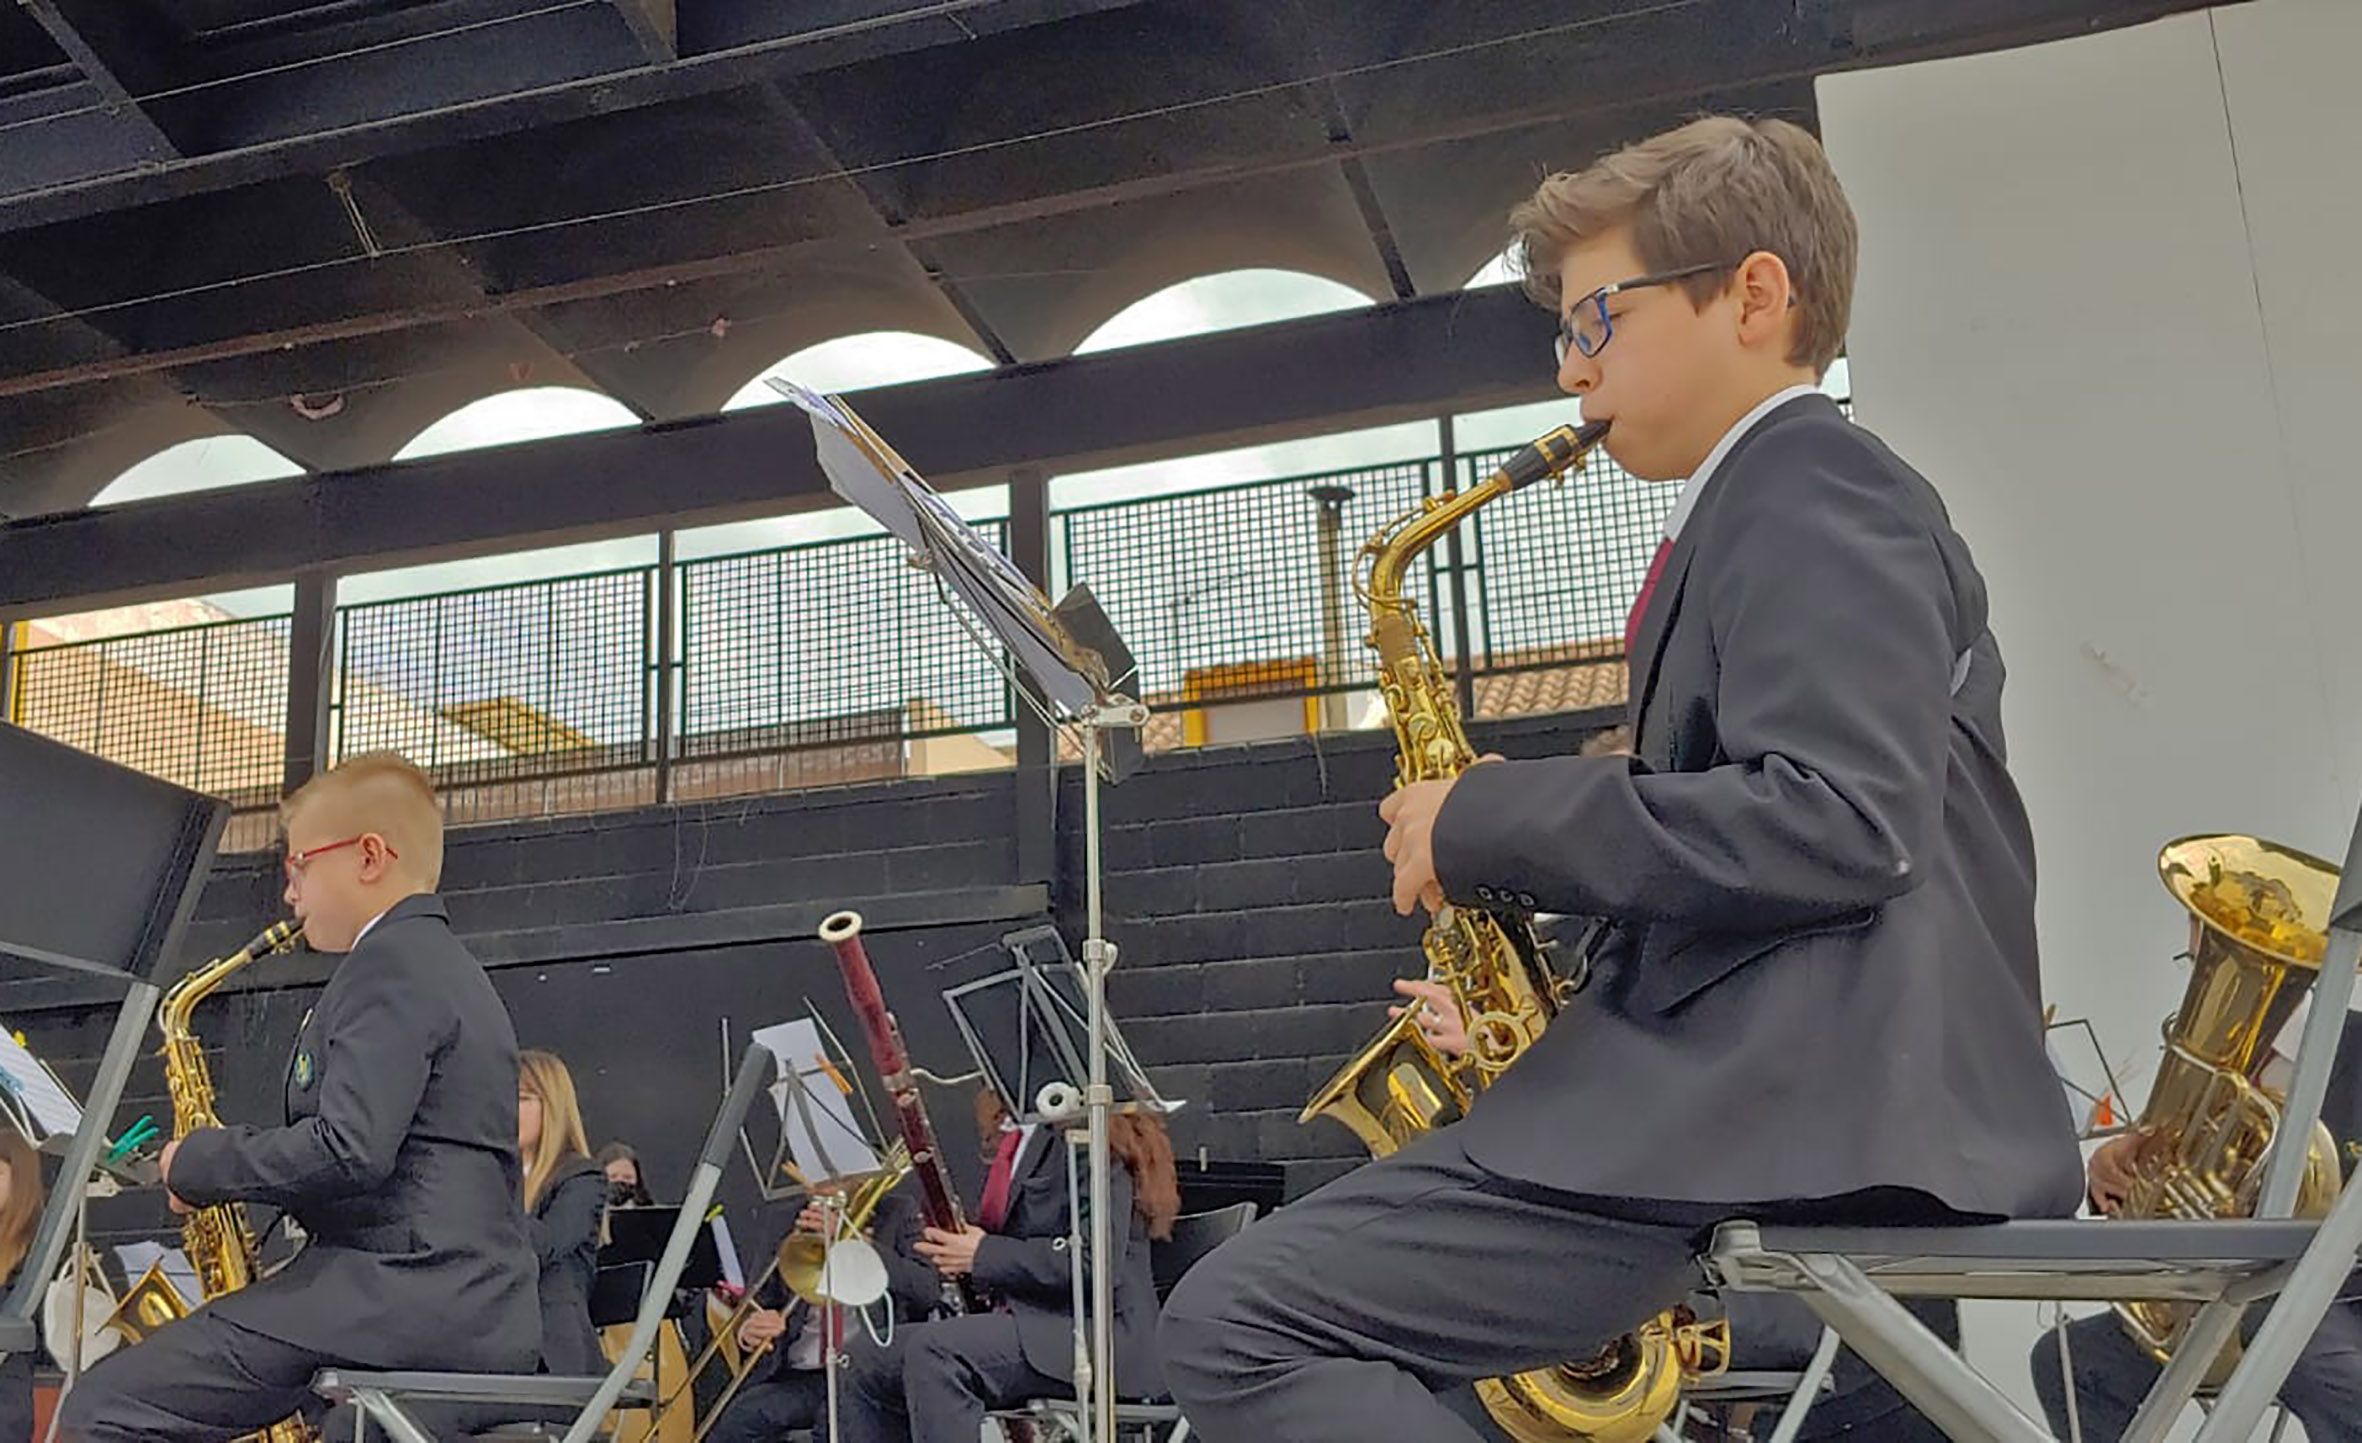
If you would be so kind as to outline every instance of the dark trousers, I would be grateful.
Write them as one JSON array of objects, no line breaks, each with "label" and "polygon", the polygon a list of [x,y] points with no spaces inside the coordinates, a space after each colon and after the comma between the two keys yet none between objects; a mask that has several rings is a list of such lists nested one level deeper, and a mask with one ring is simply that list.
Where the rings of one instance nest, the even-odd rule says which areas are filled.
[{"label": "dark trousers", "polygon": [[135,1440],[176,1440],[180,1443],[223,1443],[301,1412],[317,1417],[326,1406],[310,1389],[311,1377],[330,1360],[199,1311],[187,1318],[167,1325],[136,1345],[118,1350],[93,1366],[62,1401],[59,1437],[69,1443],[131,1443]]},{"label": "dark trousers", "polygon": [[32,1443],[34,1412],[32,1372],[34,1356],[31,1351],[10,1354],[0,1362],[0,1443]]},{"label": "dark trousers", "polygon": [[[824,1429],[827,1415],[827,1378],[824,1370],[804,1370],[779,1367],[761,1381],[749,1383],[731,1400],[707,1436],[709,1443],[779,1443],[798,1429]],[[850,1368],[840,1363],[840,1413],[850,1386]]]},{"label": "dark trousers", "polygon": [[[2310,1443],[2362,1443],[2362,1304],[2348,1301],[2334,1305],[2295,1362],[2277,1396],[2302,1425]],[[2110,1311],[2073,1321],[2066,1326],[2075,1380],[2076,1407],[2085,1443],[2114,1443],[2129,1425],[2161,1370]],[[2046,1331],[2037,1341],[2030,1357],[2036,1391],[2055,1434],[2068,1437],[2068,1414],[2056,1335]],[[2243,1315],[2243,1330],[2251,1335],[2268,1309],[2260,1304]]]},{"label": "dark trousers", "polygon": [[840,1383],[840,1419],[842,1443],[975,1443],[988,1412],[1016,1406],[1033,1398],[1070,1393],[1070,1386],[1034,1368],[1024,1357],[1015,1318],[1000,1312],[942,1319],[899,1329],[887,1347],[864,1356]]},{"label": "dark trousers", "polygon": [[1197,1434],[1209,1443],[1358,1443],[1377,1438],[1474,1443],[1483,1436],[1434,1395],[1458,1384],[1594,1354],[1609,1341],[1684,1299],[1701,1282],[1695,1260],[1698,1223],[1617,1219],[1586,1210],[1573,1199],[1495,1177],[1472,1165],[1447,1128],[1357,1171],[1256,1223],[1189,1270],[1165,1306],[1159,1338],[1168,1385]]}]

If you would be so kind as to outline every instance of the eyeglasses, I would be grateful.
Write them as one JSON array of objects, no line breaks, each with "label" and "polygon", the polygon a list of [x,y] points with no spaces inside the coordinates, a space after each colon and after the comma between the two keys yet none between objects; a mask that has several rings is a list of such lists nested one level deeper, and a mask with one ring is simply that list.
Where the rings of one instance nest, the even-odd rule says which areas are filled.
[{"label": "eyeglasses", "polygon": [[[361,834],[352,837],[290,854],[284,859],[283,868],[290,882],[298,880],[312,860],[320,855],[356,845],[372,834]],[[388,844],[383,844],[388,857],[398,859],[399,853]]]},{"label": "eyeglasses", "polygon": [[1737,262],[1712,262],[1644,275],[1598,288],[1576,302],[1562,318],[1554,346],[1555,360],[1562,367],[1571,348],[1586,358],[1596,357],[1614,335],[1607,304],[1609,297],[1625,292],[1665,285],[1691,277],[1734,268]]}]

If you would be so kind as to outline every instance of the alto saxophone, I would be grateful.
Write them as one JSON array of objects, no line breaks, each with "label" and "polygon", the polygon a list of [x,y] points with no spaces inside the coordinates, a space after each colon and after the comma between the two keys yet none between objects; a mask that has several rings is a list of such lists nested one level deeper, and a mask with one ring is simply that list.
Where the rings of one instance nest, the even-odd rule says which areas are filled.
[{"label": "alto saxophone", "polygon": [[[1437,910],[1421,940],[1430,979],[1448,988],[1465,1018],[1470,1045],[1463,1057],[1447,1057],[1425,1039],[1410,1008],[1316,1092],[1298,1121],[1327,1117],[1351,1129],[1379,1157],[1464,1115],[1476,1095],[1529,1048],[1579,984],[1555,974],[1533,929],[1523,917],[1449,905]],[[1452,684],[1404,588],[1410,564],[1474,511],[1534,481],[1560,476],[1580,463],[1608,431],[1605,423],[1556,429],[1517,453],[1488,479],[1470,490],[1425,498],[1418,508],[1390,521],[1358,552],[1355,588],[1372,617],[1367,644],[1378,656],[1378,682],[1398,743],[1397,785],[1456,777],[1477,759],[1459,714]],[[1478,1383],[1478,1394],[1495,1422],[1520,1443],[1639,1443],[1674,1411],[1684,1380],[1728,1366],[1726,1324],[1701,1325],[1678,1308],[1615,1341],[1597,1357]]]},{"label": "alto saxophone", "polygon": [[[168,990],[160,1003],[158,1020],[176,1140],[182,1140],[198,1129],[220,1126],[209,1068],[190,1022],[195,1007],[235,973],[258,959],[293,949],[302,936],[300,923],[282,922],[270,926],[237,951],[194,970]],[[195,1209],[183,1221],[183,1249],[196,1273],[204,1302],[250,1285],[259,1271],[259,1247],[242,1204],[232,1202]],[[159,1260],[128,1292],[108,1324],[134,1343],[163,1324],[186,1316],[194,1307],[164,1274]],[[248,1436],[269,1443],[320,1443],[319,1432],[297,1415]]]}]

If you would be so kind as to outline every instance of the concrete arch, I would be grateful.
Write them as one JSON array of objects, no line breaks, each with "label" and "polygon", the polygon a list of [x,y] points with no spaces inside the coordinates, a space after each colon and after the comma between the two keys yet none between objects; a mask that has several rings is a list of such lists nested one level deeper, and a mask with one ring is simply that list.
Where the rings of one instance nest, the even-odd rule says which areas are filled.
[{"label": "concrete arch", "polygon": [[975,351],[975,339],[934,290],[867,271],[833,272],[815,270],[798,273],[791,287],[794,292],[811,292],[811,298],[781,313],[731,324],[724,336],[701,346],[675,394],[680,415],[713,414],[745,385],[782,359],[829,340],[881,331],[898,331],[935,338]]},{"label": "concrete arch", "polygon": [[1296,244],[1303,236],[1227,234],[1184,237],[1130,258],[1126,264],[1079,288],[1059,318],[1059,354],[1070,354],[1114,318],[1134,305],[1192,281],[1247,270],[1286,271],[1330,281],[1369,299],[1384,288],[1383,276],[1374,278],[1316,244]]},{"label": "concrete arch", "polygon": [[188,441],[238,433],[216,414],[185,402],[167,401],[147,406],[57,451],[46,467],[20,484],[12,483],[9,493],[11,509],[25,515],[76,509],[87,505],[120,475],[142,462]]},{"label": "concrete arch", "polygon": [[[396,460],[460,450],[581,433],[592,430],[625,428],[639,424],[637,416],[620,402],[596,389],[568,384],[512,385],[477,397],[451,409],[420,428],[391,453]],[[559,393],[594,405],[579,408],[599,416],[606,424],[579,425],[570,423],[553,427],[537,422],[529,429],[505,419],[491,429],[517,432],[512,435],[495,435],[454,445],[443,441],[424,451],[414,449],[438,428],[487,403],[498,403],[509,398],[523,399],[537,393]]]}]

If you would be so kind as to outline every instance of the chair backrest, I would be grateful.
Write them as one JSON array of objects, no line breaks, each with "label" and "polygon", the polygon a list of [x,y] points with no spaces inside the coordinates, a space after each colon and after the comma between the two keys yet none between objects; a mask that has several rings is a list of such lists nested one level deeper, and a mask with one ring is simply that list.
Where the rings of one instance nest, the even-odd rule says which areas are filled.
[{"label": "chair backrest", "polygon": [[1244,1230],[1258,1214],[1255,1202],[1243,1201],[1223,1207],[1176,1218],[1170,1238],[1151,1245],[1151,1261],[1155,1290],[1161,1302],[1190,1267],[1222,1243]]}]

